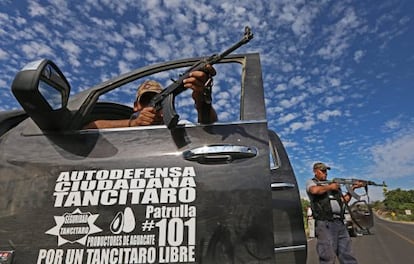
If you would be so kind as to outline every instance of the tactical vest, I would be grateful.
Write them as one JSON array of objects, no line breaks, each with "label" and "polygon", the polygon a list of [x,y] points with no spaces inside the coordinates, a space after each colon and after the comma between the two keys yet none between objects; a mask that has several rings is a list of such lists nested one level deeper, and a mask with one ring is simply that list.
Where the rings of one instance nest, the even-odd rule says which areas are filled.
[{"label": "tactical vest", "polygon": [[[340,191],[329,191],[321,195],[311,195],[311,206],[313,217],[317,220],[330,220],[328,221],[334,220],[334,218],[338,218],[344,219],[344,204],[341,198],[342,195]],[[336,200],[340,207],[341,211],[339,215],[333,215],[331,204],[331,200]],[[315,179],[311,179],[317,184],[318,180],[314,178]]]}]

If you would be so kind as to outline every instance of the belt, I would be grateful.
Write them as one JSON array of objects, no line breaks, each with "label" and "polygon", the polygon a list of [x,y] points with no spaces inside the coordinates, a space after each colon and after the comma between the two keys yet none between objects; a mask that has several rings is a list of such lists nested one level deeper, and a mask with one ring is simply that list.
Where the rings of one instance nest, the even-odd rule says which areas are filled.
[{"label": "belt", "polygon": [[319,219],[315,219],[318,221],[335,222],[333,221],[343,221],[344,219],[342,217],[338,216],[339,217],[334,217],[331,219],[325,219],[323,220]]}]

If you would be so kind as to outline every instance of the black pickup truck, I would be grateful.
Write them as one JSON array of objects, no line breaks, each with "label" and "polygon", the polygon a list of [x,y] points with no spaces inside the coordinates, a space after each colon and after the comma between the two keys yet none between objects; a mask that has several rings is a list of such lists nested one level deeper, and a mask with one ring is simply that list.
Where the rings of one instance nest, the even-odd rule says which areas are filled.
[{"label": "black pickup truck", "polygon": [[[144,67],[112,79],[76,94],[70,94],[70,85],[58,67],[50,60],[41,60],[30,63],[17,73],[11,89],[24,110],[5,111],[0,114],[0,263],[31,264],[180,263],[306,263],[307,246],[297,182],[286,152],[277,134],[269,129],[267,124],[261,67],[259,53],[228,56],[215,66],[220,77],[228,66],[238,77],[236,82],[226,83],[227,78],[219,79],[216,86],[231,96],[213,100],[214,107],[220,112],[220,104],[238,102],[234,106],[236,119],[207,125],[185,122],[170,130],[165,125],[103,129],[82,129],[86,123],[98,119],[125,119],[130,117],[133,108],[116,101],[117,95],[108,95],[124,88],[134,90],[138,83],[147,78],[165,77],[165,72],[178,71],[195,63],[199,58],[172,61]],[[186,118],[189,114],[179,114]]]}]

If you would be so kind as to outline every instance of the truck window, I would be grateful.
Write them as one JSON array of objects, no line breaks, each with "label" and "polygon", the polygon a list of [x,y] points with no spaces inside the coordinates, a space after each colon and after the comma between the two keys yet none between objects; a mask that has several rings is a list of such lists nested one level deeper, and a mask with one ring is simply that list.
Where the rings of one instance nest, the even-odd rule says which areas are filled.
[{"label": "truck window", "polygon": [[[218,116],[219,123],[235,122],[240,120],[240,101],[242,81],[242,66],[238,63],[224,63],[214,65],[217,75],[213,77],[214,83],[212,90],[213,104]],[[151,75],[146,76],[142,78],[129,83],[100,96],[97,102],[108,102],[120,104],[128,106],[132,108],[138,86],[143,82],[150,79],[159,82],[164,88],[171,84],[173,79],[175,79],[188,68],[179,68],[169,71],[165,71]],[[197,113],[194,107],[194,102],[191,96],[191,89],[178,95],[175,100],[176,111],[180,116],[180,120],[185,120],[193,123],[197,123]]]},{"label": "truck window", "polygon": [[281,163],[279,155],[276,148],[273,144],[272,141],[269,141],[269,151],[270,169],[273,170],[277,169],[280,167]]}]

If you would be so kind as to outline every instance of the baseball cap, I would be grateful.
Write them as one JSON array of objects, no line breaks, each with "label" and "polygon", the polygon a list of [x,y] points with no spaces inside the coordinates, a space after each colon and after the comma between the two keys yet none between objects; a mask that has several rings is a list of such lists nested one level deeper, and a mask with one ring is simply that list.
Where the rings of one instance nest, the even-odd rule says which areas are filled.
[{"label": "baseball cap", "polygon": [[321,162],[316,162],[318,163],[314,163],[313,168],[313,169],[326,170],[330,170],[331,168],[325,164]]},{"label": "baseball cap", "polygon": [[150,92],[157,93],[157,94],[161,92],[163,90],[162,86],[158,82],[151,80],[147,80],[144,82],[138,87],[136,95],[136,101],[139,102],[143,94]]}]

